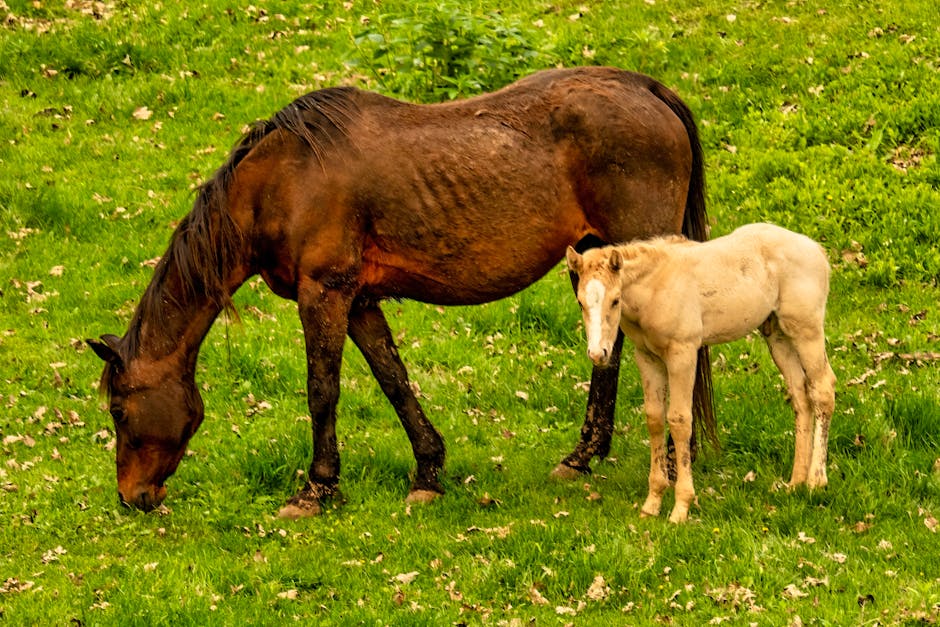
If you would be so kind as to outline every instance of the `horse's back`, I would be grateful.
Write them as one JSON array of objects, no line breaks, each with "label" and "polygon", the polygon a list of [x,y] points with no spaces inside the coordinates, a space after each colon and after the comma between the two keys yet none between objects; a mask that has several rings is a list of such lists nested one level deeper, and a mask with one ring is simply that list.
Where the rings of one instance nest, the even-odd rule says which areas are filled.
[{"label": "horse's back", "polygon": [[680,230],[694,156],[684,123],[651,88],[659,84],[642,75],[609,68],[572,68],[538,72],[493,93],[453,102],[427,105],[412,104],[352,88],[322,90],[302,97],[271,118],[277,130],[262,138],[241,165],[240,188],[230,193],[242,226],[264,239],[254,244],[259,271],[279,285],[278,293],[292,296],[297,278],[339,271],[375,298],[405,297],[445,304],[469,304],[493,300],[520,290],[545,274],[562,256],[566,247],[590,235],[612,242]]}]

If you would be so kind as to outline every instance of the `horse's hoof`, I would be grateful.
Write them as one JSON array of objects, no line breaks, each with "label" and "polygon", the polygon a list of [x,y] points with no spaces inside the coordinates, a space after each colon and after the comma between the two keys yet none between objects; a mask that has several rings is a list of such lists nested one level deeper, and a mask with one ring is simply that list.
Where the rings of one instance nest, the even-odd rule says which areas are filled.
[{"label": "horse's hoof", "polygon": [[575,480],[586,474],[564,463],[560,463],[550,472],[550,478],[558,480],[567,481]]},{"label": "horse's hoof", "polygon": [[410,492],[406,498],[405,502],[408,504],[423,503],[428,503],[432,502],[442,495],[441,494],[432,490],[420,489],[415,489]]},{"label": "horse's hoof", "polygon": [[306,501],[302,506],[294,503],[289,503],[282,508],[278,513],[278,517],[284,519],[297,519],[316,516],[322,514],[322,507],[317,501]]}]

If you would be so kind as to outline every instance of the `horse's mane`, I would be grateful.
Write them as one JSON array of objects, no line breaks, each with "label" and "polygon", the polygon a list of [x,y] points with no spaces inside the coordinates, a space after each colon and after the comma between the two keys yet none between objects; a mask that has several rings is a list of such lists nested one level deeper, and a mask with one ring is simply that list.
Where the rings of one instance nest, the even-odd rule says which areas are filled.
[{"label": "horse's mane", "polygon": [[[211,303],[226,310],[232,310],[231,295],[225,283],[227,272],[245,256],[245,237],[226,209],[228,194],[237,166],[264,138],[279,130],[295,136],[308,146],[322,164],[327,148],[348,135],[348,124],[358,113],[355,97],[358,92],[354,88],[340,87],[314,91],[293,101],[269,119],[255,122],[232,149],[226,162],[197,190],[193,208],[181,221],[174,232],[167,250],[155,268],[152,279],[140,301],[122,343],[121,357],[125,360],[137,354],[143,320],[163,320],[167,307],[179,307],[199,296],[208,298]],[[175,296],[167,295],[165,288],[170,278],[176,278],[183,292]],[[107,368],[101,382],[105,383],[110,378]]]}]

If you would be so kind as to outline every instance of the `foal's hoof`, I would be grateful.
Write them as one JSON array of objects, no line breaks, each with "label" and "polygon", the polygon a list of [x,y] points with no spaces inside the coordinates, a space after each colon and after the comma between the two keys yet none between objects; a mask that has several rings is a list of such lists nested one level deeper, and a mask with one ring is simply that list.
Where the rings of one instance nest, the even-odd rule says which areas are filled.
[{"label": "foal's hoof", "polygon": [[410,492],[406,498],[405,502],[408,504],[416,504],[431,503],[442,495],[440,493],[432,490],[422,489],[415,489]]},{"label": "foal's hoof", "polygon": [[301,504],[289,503],[282,508],[278,513],[278,517],[284,519],[297,519],[316,516],[322,514],[322,507],[317,501]]},{"label": "foal's hoof", "polygon": [[557,465],[550,473],[550,478],[552,479],[564,481],[570,481],[578,479],[589,473],[577,469],[562,462]]}]

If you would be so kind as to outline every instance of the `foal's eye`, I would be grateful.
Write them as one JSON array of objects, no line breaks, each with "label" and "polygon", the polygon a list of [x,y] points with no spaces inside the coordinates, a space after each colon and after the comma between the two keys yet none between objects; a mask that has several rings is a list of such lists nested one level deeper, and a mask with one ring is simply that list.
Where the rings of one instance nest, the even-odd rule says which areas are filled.
[{"label": "foal's eye", "polygon": [[615,308],[619,307],[620,303],[620,299],[614,299],[611,304],[611,308]]}]

